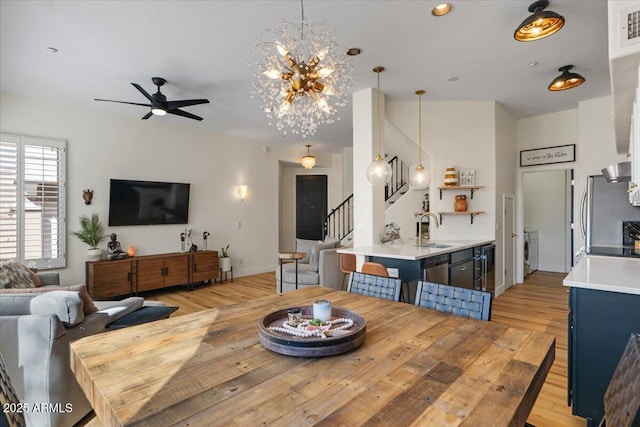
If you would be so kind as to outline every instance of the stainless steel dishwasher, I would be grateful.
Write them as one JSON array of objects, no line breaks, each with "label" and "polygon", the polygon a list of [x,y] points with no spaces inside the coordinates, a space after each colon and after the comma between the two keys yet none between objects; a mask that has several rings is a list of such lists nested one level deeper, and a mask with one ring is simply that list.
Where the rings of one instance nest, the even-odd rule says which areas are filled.
[{"label": "stainless steel dishwasher", "polygon": [[432,283],[447,284],[449,283],[449,261],[450,257],[449,254],[445,254],[427,258],[425,261],[425,275],[424,280]]}]

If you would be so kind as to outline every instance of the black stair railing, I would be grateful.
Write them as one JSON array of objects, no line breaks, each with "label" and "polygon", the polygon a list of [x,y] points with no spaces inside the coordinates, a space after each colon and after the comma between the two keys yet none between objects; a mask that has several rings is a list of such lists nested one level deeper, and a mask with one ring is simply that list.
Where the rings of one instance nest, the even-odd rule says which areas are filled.
[{"label": "black stair railing", "polygon": [[353,194],[352,194],[326,216],[323,228],[323,240],[326,236],[330,236],[340,240],[344,238],[353,231]]},{"label": "black stair railing", "polygon": [[392,176],[390,181],[386,184],[385,189],[385,201],[387,201],[402,189],[407,183],[409,173],[408,171],[409,167],[403,161],[399,160],[397,156],[394,156],[388,163],[390,164],[392,172]]}]

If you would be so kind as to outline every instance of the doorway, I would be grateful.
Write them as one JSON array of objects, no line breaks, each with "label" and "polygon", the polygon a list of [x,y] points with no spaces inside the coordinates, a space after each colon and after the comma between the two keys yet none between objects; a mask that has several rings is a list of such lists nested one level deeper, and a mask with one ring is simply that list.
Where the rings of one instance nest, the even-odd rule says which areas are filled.
[{"label": "doorway", "polygon": [[522,177],[523,211],[523,232],[533,231],[537,238],[537,260],[534,271],[538,270],[562,273],[569,273],[573,264],[573,169],[554,169],[523,172]]},{"label": "doorway", "polygon": [[503,227],[503,234],[502,238],[503,246],[503,253],[504,273],[502,285],[498,285],[496,288],[496,295],[498,295],[498,289],[505,291],[514,284],[515,270],[515,243],[516,239],[515,226],[515,207],[514,196],[510,194],[503,194],[503,212],[504,216]]},{"label": "doorway", "polygon": [[296,175],[296,238],[312,240],[322,240],[323,221],[327,213],[327,197],[328,193],[327,186],[327,175]]}]

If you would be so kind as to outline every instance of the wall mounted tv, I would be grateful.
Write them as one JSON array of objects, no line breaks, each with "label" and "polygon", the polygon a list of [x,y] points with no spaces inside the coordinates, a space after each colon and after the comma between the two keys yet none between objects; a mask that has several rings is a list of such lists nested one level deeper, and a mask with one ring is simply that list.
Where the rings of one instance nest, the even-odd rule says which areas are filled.
[{"label": "wall mounted tv", "polygon": [[167,224],[188,224],[188,219],[190,184],[186,183],[175,183],[110,179],[109,226],[144,225]]}]

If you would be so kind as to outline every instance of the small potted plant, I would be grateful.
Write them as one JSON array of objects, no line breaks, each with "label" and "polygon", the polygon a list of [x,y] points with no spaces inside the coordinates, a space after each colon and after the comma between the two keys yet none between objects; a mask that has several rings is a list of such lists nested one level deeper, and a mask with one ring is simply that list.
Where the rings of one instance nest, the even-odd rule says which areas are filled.
[{"label": "small potted plant", "polygon": [[229,244],[227,244],[227,246],[223,248],[221,248],[220,259],[220,267],[223,272],[227,272],[231,270],[231,258],[229,255],[228,248],[229,250]]},{"label": "small potted plant", "polygon": [[87,253],[90,261],[98,261],[102,259],[102,249],[98,248],[99,244],[107,238],[106,233],[97,213],[93,213],[90,217],[83,215],[79,218],[80,227],[80,231],[74,231],[71,233],[89,246]]}]

